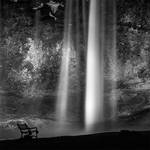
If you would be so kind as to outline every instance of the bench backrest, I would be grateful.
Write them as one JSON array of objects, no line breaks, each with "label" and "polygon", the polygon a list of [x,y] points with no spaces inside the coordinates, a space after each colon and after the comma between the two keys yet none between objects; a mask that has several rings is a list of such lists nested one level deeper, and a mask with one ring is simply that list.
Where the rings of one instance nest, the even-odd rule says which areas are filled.
[{"label": "bench backrest", "polygon": [[21,124],[17,124],[18,128],[21,130],[27,130],[29,128],[27,124],[25,123]]}]

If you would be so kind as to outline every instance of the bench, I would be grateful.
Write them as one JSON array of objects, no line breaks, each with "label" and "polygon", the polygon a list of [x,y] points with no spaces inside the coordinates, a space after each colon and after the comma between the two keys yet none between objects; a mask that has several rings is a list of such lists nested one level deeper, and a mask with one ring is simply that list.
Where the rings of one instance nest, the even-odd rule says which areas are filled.
[{"label": "bench", "polygon": [[34,138],[38,138],[37,134],[38,136],[38,131],[37,127],[30,127],[25,123],[18,123],[17,125],[21,133],[21,138],[32,138],[30,139]]}]

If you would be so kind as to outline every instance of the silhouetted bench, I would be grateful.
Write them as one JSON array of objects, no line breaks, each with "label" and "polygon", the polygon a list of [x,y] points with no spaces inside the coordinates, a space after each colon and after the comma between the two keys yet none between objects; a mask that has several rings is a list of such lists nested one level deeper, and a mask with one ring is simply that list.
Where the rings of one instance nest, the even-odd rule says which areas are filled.
[{"label": "silhouetted bench", "polygon": [[17,125],[21,133],[21,138],[35,138],[39,137],[37,136],[38,132],[37,127],[30,127],[25,123],[19,123],[21,124],[18,123]]}]

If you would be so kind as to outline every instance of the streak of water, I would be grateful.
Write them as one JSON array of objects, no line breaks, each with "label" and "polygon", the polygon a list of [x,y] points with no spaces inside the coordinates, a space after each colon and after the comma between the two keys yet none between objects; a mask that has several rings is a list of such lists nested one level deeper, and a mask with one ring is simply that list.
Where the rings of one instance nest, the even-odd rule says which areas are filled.
[{"label": "streak of water", "polygon": [[71,43],[71,39],[72,17],[72,0],[67,0],[66,2],[65,15],[64,26],[65,24],[64,35],[63,51],[62,58],[61,67],[60,78],[58,88],[58,94],[56,108],[56,116],[59,121],[60,124],[64,124],[66,119],[67,106],[68,102],[68,93],[69,75],[69,67],[70,61]]},{"label": "streak of water", "polygon": [[[100,0],[92,0],[90,4],[89,24],[88,39],[87,58],[87,62],[86,81],[86,96],[85,115],[86,126],[88,130],[93,128],[93,125],[98,122],[103,120],[103,87],[104,89],[103,82],[103,61],[104,41],[104,13],[103,9],[104,9],[103,3],[104,4],[103,0],[99,1]],[[101,9],[98,8],[100,7]]]},{"label": "streak of water", "polygon": [[110,104],[111,108],[110,113],[111,114],[110,118],[114,120],[116,117],[116,109],[117,105],[116,96],[115,92],[114,92],[116,88],[117,72],[118,68],[117,67],[117,59],[116,42],[116,4],[115,0],[112,1],[108,0],[106,2],[107,7],[106,8],[106,16],[105,14],[106,19],[105,28],[106,26],[105,32],[106,36],[105,37],[105,47],[107,55],[109,59],[108,70],[110,76],[110,80],[111,90],[113,91],[107,91],[111,93]]},{"label": "streak of water", "polygon": [[[91,2],[90,0],[89,21],[88,37],[87,50],[87,60],[86,83],[86,95],[85,99],[86,103],[85,108],[85,119],[87,130],[90,130],[94,128],[97,123],[104,122],[107,118],[104,117],[109,115],[106,114],[105,108],[109,109],[108,108],[108,106],[105,106],[104,99],[104,85],[105,73],[104,73],[106,65],[105,55],[108,55],[110,60],[111,64],[110,72],[109,73],[111,77],[111,88],[113,91],[116,87],[115,81],[116,75],[116,63],[117,59],[116,54],[116,15],[115,0],[114,1],[106,0],[92,0]],[[109,102],[110,108],[109,112],[108,110],[106,111],[110,113],[109,119],[111,118],[115,119],[116,115],[116,108],[117,104],[115,94],[113,92],[110,100]],[[111,91],[106,91],[109,92]]]}]

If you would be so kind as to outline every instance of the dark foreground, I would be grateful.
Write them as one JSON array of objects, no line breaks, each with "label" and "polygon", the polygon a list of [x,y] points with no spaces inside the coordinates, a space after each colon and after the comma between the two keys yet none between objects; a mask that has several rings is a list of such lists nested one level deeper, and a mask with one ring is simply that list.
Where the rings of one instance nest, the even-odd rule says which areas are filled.
[{"label": "dark foreground", "polygon": [[90,150],[97,149],[101,149],[99,150],[108,149],[110,150],[115,149],[123,149],[127,150],[132,149],[132,150],[139,149],[141,150],[146,149],[150,149],[150,131],[137,132],[131,131],[133,132],[125,131],[120,131],[122,132],[105,133],[89,135],[79,136],[70,136],[51,138],[43,138],[35,139],[29,140],[31,139],[21,140],[23,139],[9,140],[1,141],[0,144],[0,150],[14,150],[12,149],[19,150],[39,150],[52,149],[50,150],[57,149],[77,149],[92,149]]}]

